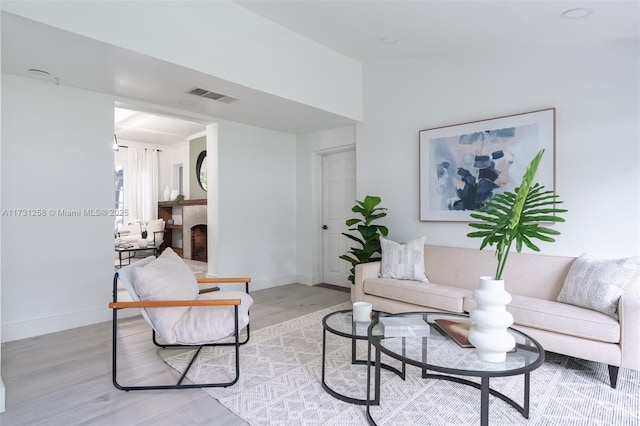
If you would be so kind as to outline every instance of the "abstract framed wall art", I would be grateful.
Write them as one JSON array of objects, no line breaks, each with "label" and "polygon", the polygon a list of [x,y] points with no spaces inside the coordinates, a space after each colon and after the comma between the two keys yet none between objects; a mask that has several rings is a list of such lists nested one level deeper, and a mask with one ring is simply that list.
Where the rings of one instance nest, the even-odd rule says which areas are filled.
[{"label": "abstract framed wall art", "polygon": [[520,182],[529,163],[539,150],[544,148],[545,152],[535,180],[549,189],[555,189],[555,108],[460,124],[419,131],[420,191],[420,221],[472,221],[470,214],[472,210],[481,207],[483,201],[500,192],[513,191]]}]

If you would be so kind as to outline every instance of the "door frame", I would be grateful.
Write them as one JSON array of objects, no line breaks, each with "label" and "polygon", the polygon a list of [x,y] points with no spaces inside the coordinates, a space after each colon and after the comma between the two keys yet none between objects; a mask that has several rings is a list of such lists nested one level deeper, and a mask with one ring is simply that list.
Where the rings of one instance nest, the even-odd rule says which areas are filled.
[{"label": "door frame", "polygon": [[[323,220],[323,156],[350,151],[356,152],[356,166],[357,164],[357,156],[356,143],[337,147],[319,150],[313,152],[312,170],[312,211],[313,216],[312,225],[314,229],[312,234],[314,243],[312,248],[313,258],[313,268],[312,285],[323,283],[324,258],[323,253],[323,234],[322,230]],[[357,192],[357,170],[356,172],[356,194]]]}]

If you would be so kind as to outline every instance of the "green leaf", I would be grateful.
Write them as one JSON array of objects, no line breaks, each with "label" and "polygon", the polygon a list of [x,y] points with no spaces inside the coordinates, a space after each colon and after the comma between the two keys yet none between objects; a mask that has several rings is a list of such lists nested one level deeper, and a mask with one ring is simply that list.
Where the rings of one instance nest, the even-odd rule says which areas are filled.
[{"label": "green leaf", "polygon": [[483,208],[474,211],[470,216],[481,221],[480,223],[469,223],[470,227],[481,230],[466,235],[472,238],[482,238],[480,249],[484,248],[488,245],[496,245],[496,256],[498,263],[495,278],[501,279],[508,255],[514,241],[518,252],[525,246],[534,251],[541,251],[533,242],[532,238],[545,242],[551,242],[556,241],[548,235],[560,235],[558,231],[539,226],[536,222],[550,222],[555,223],[564,222],[564,218],[557,215],[568,211],[555,206],[562,203],[554,192],[546,189],[538,183],[533,181],[545,150],[540,150],[531,161],[524,174],[521,182],[514,192],[507,191],[494,195],[483,203]]},{"label": "green leaf", "polygon": [[362,245],[364,244],[364,241],[357,237],[350,234],[344,233],[341,234],[348,238]]}]

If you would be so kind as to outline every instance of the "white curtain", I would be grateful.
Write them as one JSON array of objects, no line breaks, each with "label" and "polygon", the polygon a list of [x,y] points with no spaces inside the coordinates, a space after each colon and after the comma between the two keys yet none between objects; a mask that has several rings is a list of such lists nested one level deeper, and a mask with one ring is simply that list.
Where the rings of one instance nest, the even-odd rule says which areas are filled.
[{"label": "white curtain", "polygon": [[144,222],[157,218],[158,186],[158,151],[154,149],[129,146],[127,150],[128,161],[124,176],[124,186],[125,190],[129,195],[129,205],[124,207],[129,209],[129,217],[133,220],[140,220]]}]

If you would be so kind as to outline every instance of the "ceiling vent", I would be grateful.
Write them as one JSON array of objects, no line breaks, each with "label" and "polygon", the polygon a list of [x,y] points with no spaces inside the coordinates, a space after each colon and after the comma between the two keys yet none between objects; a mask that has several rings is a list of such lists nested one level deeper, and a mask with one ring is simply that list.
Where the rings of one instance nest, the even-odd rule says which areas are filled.
[{"label": "ceiling vent", "polygon": [[233,97],[211,91],[197,87],[185,93],[191,94],[196,96],[210,99],[225,103],[231,103],[237,101],[238,99]]}]

